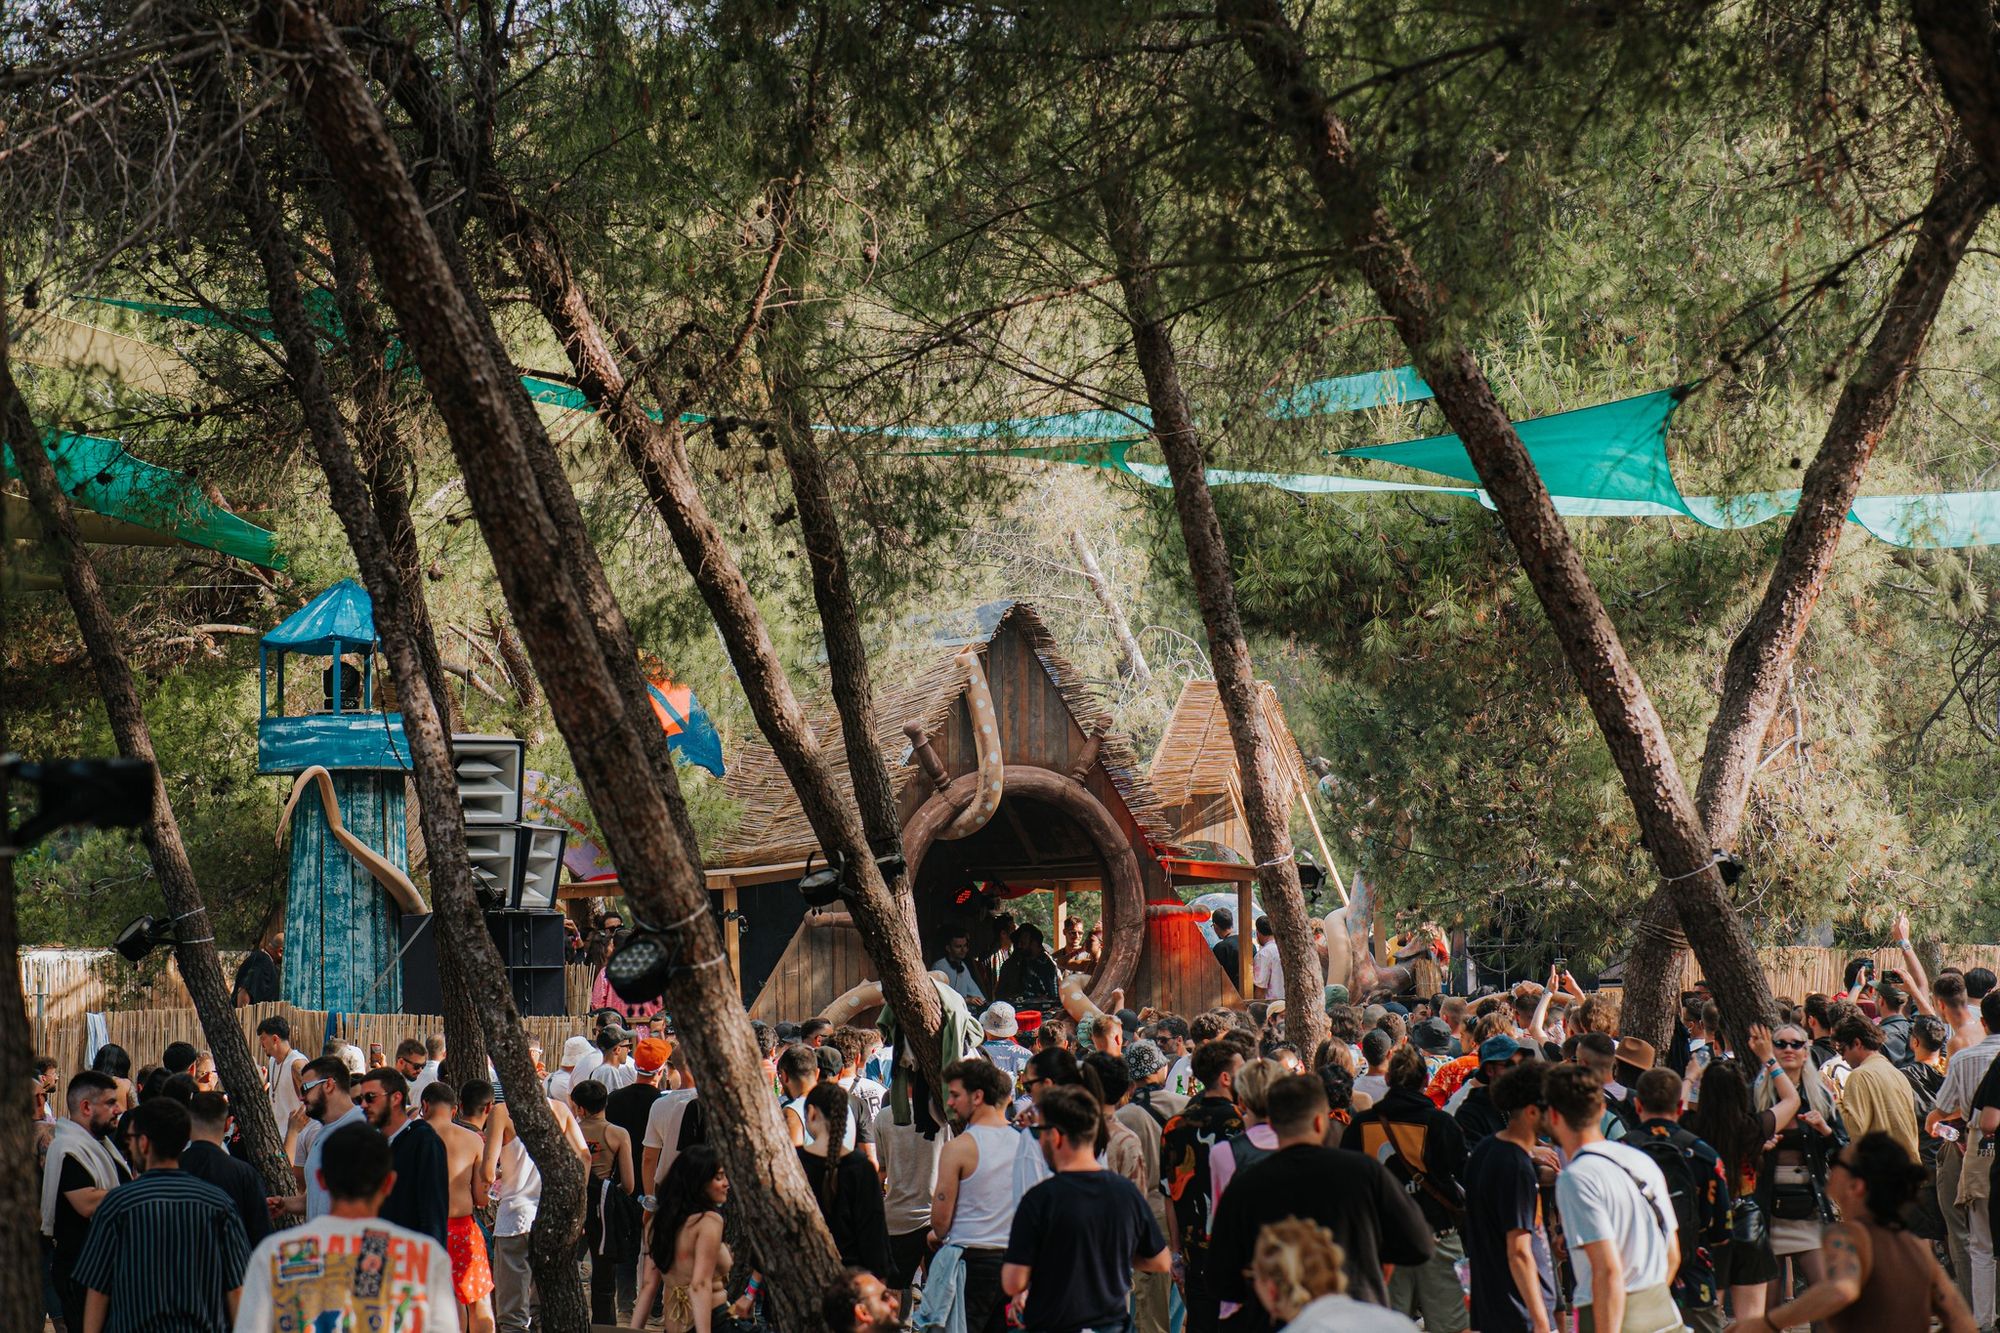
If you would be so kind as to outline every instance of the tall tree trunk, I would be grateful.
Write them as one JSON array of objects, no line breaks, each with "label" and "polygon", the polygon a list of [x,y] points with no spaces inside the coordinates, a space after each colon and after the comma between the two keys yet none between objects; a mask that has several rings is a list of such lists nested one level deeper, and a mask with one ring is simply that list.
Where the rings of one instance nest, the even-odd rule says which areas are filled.
[{"label": "tall tree trunk", "polygon": [[702,1079],[704,1103],[738,1202],[751,1225],[782,1328],[807,1328],[816,1320],[816,1297],[840,1272],[839,1258],[770,1099],[699,872],[671,817],[638,730],[652,721],[631,716],[601,651],[595,626],[563,554],[523,432],[533,412],[510,365],[494,356],[498,336],[462,290],[375,106],[335,32],[305,0],[267,0],[263,38],[280,52],[307,120],[373,259],[375,269],[450,437],[509,606],[618,864],[628,899],[658,925],[673,962],[664,992]]},{"label": "tall tree trunk", "polygon": [[1993,0],[1912,0],[1911,11],[1914,26],[1941,86],[1989,180],[2000,183],[2000,25]]},{"label": "tall tree trunk", "polygon": [[531,1254],[544,1319],[552,1330],[586,1330],[591,1322],[573,1251],[583,1225],[585,1172],[540,1092],[539,1077],[506,980],[505,966],[488,932],[472,881],[450,744],[418,641],[431,621],[411,604],[423,594],[404,574],[335,407],[301,298],[280,213],[247,153],[238,162],[237,189],[264,272],[273,324],[286,353],[286,370],[327,481],[329,499],[347,537],[373,601],[376,625],[395,681],[415,775],[426,843],[440,962],[451,956],[466,1006],[477,1018],[470,1038],[453,1033],[452,1042],[466,1041],[474,1051],[449,1056],[465,1077],[485,1077],[489,1048],[503,1085],[518,1090],[509,1103],[511,1120],[543,1177]]},{"label": "tall tree trunk", "polygon": [[[661,401],[663,422],[653,422],[634,397],[613,340],[575,276],[553,230],[498,181],[490,177],[477,183],[481,210],[520,270],[531,295],[563,346],[584,393],[634,465],[715,619],[758,724],[777,755],[822,846],[846,857],[851,889],[850,909],[865,951],[881,972],[885,995],[903,1023],[906,1039],[934,1088],[943,1086],[936,1042],[943,1007],[925,970],[907,915],[886,885],[855,803],[844,797],[779,658],[767,627],[722,532],[708,513],[686,453],[674,398]],[[405,107],[435,115],[435,100],[420,93],[404,98]]]},{"label": "tall tree trunk", "polygon": [[[649,720],[639,729],[650,767],[681,843],[697,858],[699,841],[678,782],[678,774],[666,735],[655,719],[636,643],[618,605],[568,479],[532,403],[523,393],[507,397],[550,519],[554,524],[566,571],[582,598],[603,660],[631,717]],[[425,156],[446,162],[461,180],[468,203],[443,213],[461,227],[473,212],[471,183],[481,179],[490,157],[482,149],[487,132],[466,125],[449,98],[421,61],[395,60],[382,73],[393,94],[407,109],[422,138]],[[488,356],[513,375],[511,357],[499,340],[453,226],[436,232],[440,252],[487,343]],[[496,47],[482,43],[482,58],[495,59]],[[394,37],[374,54],[398,47]]]},{"label": "tall tree trunk", "polygon": [[273,1193],[289,1194],[296,1188],[262,1076],[237,1017],[215,945],[213,931],[155,755],[149,729],[117,625],[92,562],[81,541],[72,512],[26,402],[17,389],[4,355],[0,355],[0,425],[60,573],[95,673],[120,755],[153,765],[152,806],[141,831],[164,900],[178,931],[174,957],[242,1130],[250,1159]]},{"label": "tall tree trunk", "polygon": [[[1286,781],[1260,705],[1260,694],[1238,610],[1229,555],[1205,475],[1206,461],[1182,382],[1170,331],[1160,309],[1147,233],[1130,178],[1120,170],[1103,178],[1098,191],[1157,438],[1169,468],[1177,514],[1208,642],[1218,695],[1229,724],[1265,912],[1272,923],[1284,977],[1286,1036],[1301,1052],[1314,1053],[1331,1030],[1321,995],[1324,982],[1290,836]],[[1245,946],[1254,938],[1250,922],[1243,922]]]},{"label": "tall tree trunk", "polygon": [[1107,619],[1124,660],[1124,668],[1136,684],[1143,686],[1151,682],[1151,670],[1110,580],[1104,575],[1091,544],[1080,527],[1070,532],[1071,544],[1085,578]]},{"label": "tall tree trunk", "polygon": [[[1735,850],[1766,735],[1783,699],[1799,644],[1830,572],[1870,459],[1898,406],[1970,241],[1991,207],[1994,190],[1963,136],[1954,136],[1940,159],[1930,199],[1869,346],[1844,387],[1811,464],[1760,605],[1732,643],[1724,671],[1721,698],[1707,735],[1694,802],[1714,847]],[[1672,897],[1657,892],[1646,906],[1628,962],[1621,1030],[1661,1044],[1671,1035],[1683,966],[1684,938],[1675,925]]]},{"label": "tall tree trunk", "polygon": [[1273,125],[1294,142],[1323,208],[1316,216],[1348,254],[1396,329],[1465,449],[1499,514],[1602,732],[1666,887],[1737,1040],[1747,1024],[1770,1021],[1774,1009],[1767,979],[1713,860],[1711,843],[1679,774],[1662,722],[1626,652],[1533,463],[1468,347],[1440,325],[1436,286],[1420,271],[1355,159],[1349,132],[1305,67],[1303,42],[1273,0],[1220,0],[1217,18],[1235,36],[1263,84]]},{"label": "tall tree trunk", "polygon": [[[0,1214],[14,1223],[0,1230],[0,1327],[40,1330],[44,1321],[42,1267],[38,1228],[27,1221],[39,1216],[40,1182],[31,1091],[33,1051],[19,959],[20,942],[13,853],[0,846],[0,1076],[6,1083],[0,1090]],[[17,552],[0,506],[0,642],[6,642],[9,631],[9,593]],[[0,677],[0,756],[9,752],[6,700],[19,697],[10,683]],[[7,774],[0,770],[0,844],[5,844],[12,819]],[[0,367],[7,362],[7,330],[0,324]],[[69,1071],[58,1071],[64,1080],[55,1095],[62,1096]]]},{"label": "tall tree trunk", "polygon": [[[457,697],[449,687],[424,591],[420,549],[409,500],[410,453],[396,425],[388,339],[363,289],[366,267],[362,246],[336,190],[322,185],[318,206],[328,232],[328,247],[352,380],[350,393],[371,508],[389,556],[429,694],[447,734],[465,728]],[[438,949],[437,957],[447,1054],[439,1075],[452,1087],[487,1076],[489,1059],[481,1006],[466,970],[472,954],[461,948]],[[419,784],[419,819],[428,827],[427,800]],[[277,208],[251,183],[245,184],[266,207]],[[456,820],[459,812],[454,788],[449,814]]]}]

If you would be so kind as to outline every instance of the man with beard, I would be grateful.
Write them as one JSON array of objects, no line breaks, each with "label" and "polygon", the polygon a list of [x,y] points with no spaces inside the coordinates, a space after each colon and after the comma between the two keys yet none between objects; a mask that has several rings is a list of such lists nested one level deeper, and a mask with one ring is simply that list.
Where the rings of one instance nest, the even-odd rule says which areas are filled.
[{"label": "man with beard", "polygon": [[931,1239],[941,1248],[932,1265],[932,1280],[951,1257],[943,1250],[954,1249],[965,1273],[961,1287],[967,1333],[1003,1333],[1007,1300],[1003,1285],[1003,1263],[1019,1199],[1015,1191],[1017,1157],[1034,1151],[1034,1139],[1008,1126],[1005,1113],[1013,1082],[986,1059],[975,1057],[956,1062],[945,1070],[948,1114],[961,1132],[940,1151],[931,1216]]},{"label": "man with beard", "polygon": [[41,1233],[53,1243],[53,1277],[67,1328],[77,1333],[84,1329],[86,1294],[71,1274],[88,1236],[93,1216],[108,1193],[132,1177],[107,1141],[117,1124],[120,1104],[117,1080],[106,1074],[86,1070],[71,1077],[66,1092],[67,1118],[56,1122],[44,1169],[41,1196]]},{"label": "man with beard", "polygon": [[350,1075],[346,1064],[339,1056],[323,1056],[306,1064],[301,1072],[300,1089],[304,1114],[318,1127],[303,1161],[304,1193],[266,1199],[275,1218],[302,1217],[311,1222],[325,1215],[331,1207],[331,1198],[320,1178],[323,1143],[333,1130],[350,1123],[364,1123],[366,1113],[350,1096]]},{"label": "man with beard", "polygon": [[388,1221],[436,1240],[441,1246],[448,1243],[448,1176],[445,1147],[437,1133],[408,1102],[408,1082],[396,1069],[383,1068],[370,1071],[356,1087],[356,1099],[370,1124],[384,1135],[391,1147],[394,1184],[378,1215]]},{"label": "man with beard", "polygon": [[895,1333],[903,1327],[898,1318],[899,1302],[897,1293],[865,1269],[850,1265],[839,1280],[823,1293],[820,1310],[827,1329],[835,1333]]}]

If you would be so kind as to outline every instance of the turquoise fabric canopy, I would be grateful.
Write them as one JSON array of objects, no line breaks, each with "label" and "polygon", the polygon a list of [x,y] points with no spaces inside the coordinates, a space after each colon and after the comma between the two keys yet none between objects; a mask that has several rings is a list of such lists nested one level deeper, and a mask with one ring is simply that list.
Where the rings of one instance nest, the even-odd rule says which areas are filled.
[{"label": "turquoise fabric canopy", "polygon": [[[194,478],[135,458],[116,439],[50,432],[43,441],[61,486],[76,507],[175,537],[190,544],[230,554],[267,568],[282,569],[286,563],[278,551],[276,535],[210,502]],[[10,480],[18,475],[11,448],[0,449],[0,470]]]},{"label": "turquoise fabric canopy", "polygon": [[364,586],[351,578],[336,582],[260,639],[265,649],[333,656],[352,649],[371,650],[378,641],[372,615],[372,598]]}]

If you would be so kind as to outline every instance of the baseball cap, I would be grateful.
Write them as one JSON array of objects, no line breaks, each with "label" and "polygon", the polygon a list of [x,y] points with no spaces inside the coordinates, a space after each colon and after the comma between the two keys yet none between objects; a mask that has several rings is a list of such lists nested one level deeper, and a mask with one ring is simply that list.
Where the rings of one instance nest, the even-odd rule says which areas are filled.
[{"label": "baseball cap", "polygon": [[638,1042],[634,1055],[635,1067],[642,1073],[654,1073],[665,1067],[670,1050],[668,1043],[661,1039],[649,1037]]},{"label": "baseball cap", "polygon": [[1350,1003],[1350,993],[1347,986],[1337,983],[1328,985],[1324,988],[1324,1004],[1329,1007],[1337,1005],[1346,1005]]},{"label": "baseball cap", "polygon": [[1501,1063],[1511,1059],[1523,1049],[1520,1043],[1510,1036],[1503,1034],[1497,1034],[1483,1041],[1479,1048],[1479,1060],[1480,1064]]}]

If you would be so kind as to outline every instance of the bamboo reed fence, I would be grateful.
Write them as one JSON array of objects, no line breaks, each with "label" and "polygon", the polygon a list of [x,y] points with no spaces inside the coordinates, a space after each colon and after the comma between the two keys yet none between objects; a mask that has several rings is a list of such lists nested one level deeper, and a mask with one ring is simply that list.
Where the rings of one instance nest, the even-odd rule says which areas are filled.
[{"label": "bamboo reed fence", "polygon": [[[179,1040],[205,1050],[208,1044],[194,1010],[190,1008],[114,1010],[104,1013],[107,1039],[127,1049],[136,1067],[156,1061],[167,1044]],[[366,1052],[372,1043],[379,1043],[390,1057],[397,1044],[406,1037],[424,1037],[442,1030],[441,1016],[393,1014],[335,1014],[333,1032]],[[283,1015],[291,1025],[293,1045],[313,1056],[320,1053],[329,1030],[327,1012],[304,1010],[280,1002],[248,1006],[234,1011],[254,1052],[256,1026],[268,1016]],[[50,1025],[42,1051],[57,1060],[59,1070],[66,1072],[86,1067],[87,1021],[79,1017]],[[585,1016],[523,1017],[526,1033],[541,1045],[549,1068],[557,1066],[564,1038],[584,1031],[588,1020]]]},{"label": "bamboo reed fence", "polygon": [[[182,983],[170,963],[145,973],[136,970],[108,950],[32,949],[21,954],[21,977],[37,1051],[54,1057],[64,1073],[82,1068],[87,1044],[86,1013],[104,1013],[108,1039],[125,1047],[138,1064],[156,1059],[168,1043],[182,1039],[204,1048],[206,1044]],[[1812,992],[1840,992],[1846,963],[1856,956],[1874,956],[1878,974],[1904,965],[1895,949],[1868,951],[1815,947],[1774,947],[1759,951],[1775,995],[1800,1003]],[[565,1037],[586,1030],[592,971],[579,964],[566,968],[567,1017],[535,1017],[522,1020],[553,1066]],[[366,1050],[372,1041],[391,1051],[400,1039],[442,1031],[442,1018],[434,1015],[336,1014],[339,1035]],[[292,1024],[295,1045],[317,1054],[327,1031],[327,1012],[302,1010],[282,1003],[252,1006],[236,1011],[254,1049],[255,1025],[271,1013],[284,1014]],[[1955,945],[1940,950],[1945,961],[1966,968],[1981,966],[2000,972],[2000,945]],[[1690,988],[1700,972],[1690,957],[1683,978],[1683,989]],[[223,955],[225,971],[232,973],[241,953]]]},{"label": "bamboo reed fence", "polygon": [[[127,1047],[136,1062],[155,1058],[168,1042],[185,1039],[205,1048],[186,988],[170,959],[149,968],[136,968],[109,950],[29,949],[21,954],[21,981],[36,1050],[55,1057],[65,1072],[81,1067],[86,1013],[104,1013],[113,1034],[109,1039]],[[575,964],[566,968],[565,989],[570,1018],[527,1019],[531,1035],[545,1036],[538,1023],[559,1034],[549,1052],[560,1051],[561,1037],[583,1030],[593,976],[591,969]],[[390,1050],[400,1038],[442,1031],[442,1017],[396,1014],[342,1016],[353,1021],[343,1031],[369,1031],[369,1037],[347,1037],[365,1050],[379,1031],[394,1033],[384,1045]],[[317,1052],[325,1025],[325,1012],[296,1010],[284,1005],[261,1005],[238,1011],[258,1016],[246,1022],[245,1031],[254,1038],[255,1023],[270,1013],[283,1012],[291,1021],[299,1048]],[[224,976],[231,976],[244,955],[240,950],[222,953]],[[120,1029],[117,1025],[144,1016],[150,1027]],[[122,1029],[135,1039],[136,1045],[116,1035]]]}]

